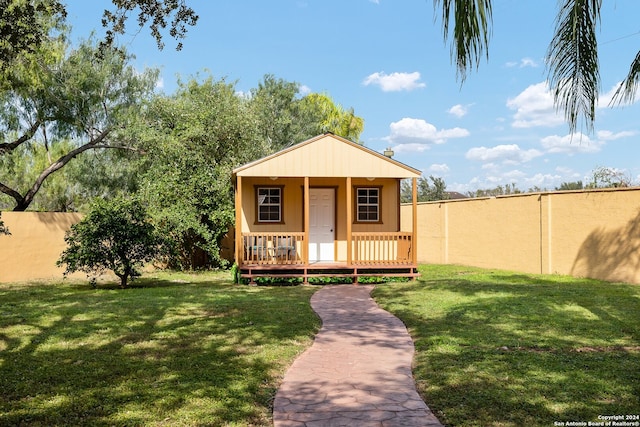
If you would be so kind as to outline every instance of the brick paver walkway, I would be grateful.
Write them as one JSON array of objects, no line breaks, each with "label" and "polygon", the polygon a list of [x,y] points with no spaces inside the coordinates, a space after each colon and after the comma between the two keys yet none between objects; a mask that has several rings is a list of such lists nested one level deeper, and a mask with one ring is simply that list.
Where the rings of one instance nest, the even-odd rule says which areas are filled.
[{"label": "brick paver walkway", "polygon": [[417,393],[411,370],[414,348],[413,343],[404,325],[399,319],[378,307],[369,295],[374,286],[339,285],[325,287],[314,294],[311,300],[312,307],[322,319],[323,325],[312,346],[295,361],[288,371],[274,401],[274,427],[356,426],[442,426]]}]

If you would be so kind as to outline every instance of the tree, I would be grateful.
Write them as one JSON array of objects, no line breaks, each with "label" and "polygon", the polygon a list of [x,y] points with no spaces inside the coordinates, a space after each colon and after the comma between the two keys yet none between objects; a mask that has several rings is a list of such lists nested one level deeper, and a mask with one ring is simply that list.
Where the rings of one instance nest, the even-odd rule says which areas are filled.
[{"label": "tree", "polygon": [[[30,181],[4,178],[0,183],[0,191],[14,200],[14,211],[24,211],[29,207],[46,180],[53,174],[63,168],[73,159],[87,150],[113,148],[132,150],[135,142],[122,137],[122,132],[133,114],[137,114],[143,101],[151,94],[157,79],[157,70],[147,70],[141,73],[128,64],[129,58],[119,50],[101,50],[89,40],[60,58],[53,56],[44,56],[16,75],[15,84],[0,94],[4,108],[0,110],[0,159],[16,153],[37,150],[36,146],[45,147],[41,154],[48,160]],[[64,151],[52,157],[65,141],[71,141]]]},{"label": "tree", "polygon": [[[600,82],[597,37],[597,29],[600,22],[602,0],[561,0],[555,25],[555,33],[548,47],[547,60],[548,79],[556,107],[563,110],[571,132],[575,132],[579,125],[583,120],[588,130],[593,130]],[[434,0],[434,9],[442,8],[442,24],[445,41],[452,37],[451,56],[457,67],[457,74],[463,83],[469,71],[478,67],[482,57],[488,58],[488,50],[492,21],[492,0]],[[634,99],[637,86],[640,80],[640,51],[630,65],[628,74],[616,91],[614,102],[621,103]],[[451,22],[454,29],[449,29]]]},{"label": "tree", "polygon": [[300,113],[301,121],[308,126],[307,129],[302,129],[301,134],[311,137],[323,133],[329,132],[345,138],[357,143],[361,143],[359,138],[364,128],[364,120],[356,115],[353,108],[345,109],[339,105],[335,104],[331,98],[325,94],[311,93],[300,100]]},{"label": "tree", "polygon": [[313,93],[303,96],[299,93],[299,84],[276,78],[272,75],[266,75],[256,89],[251,90],[250,104],[259,121],[260,131],[271,146],[273,152],[326,132],[330,132],[358,143],[364,127],[363,119],[355,115],[353,108],[346,110],[331,99],[328,95]]},{"label": "tree", "polygon": [[[446,190],[446,184],[443,178],[437,177],[431,175],[427,178],[423,176],[419,178],[417,184],[418,202],[422,202],[444,200],[449,200],[449,195]],[[408,203],[412,201],[412,187],[409,181],[404,180],[401,185],[401,203]]]},{"label": "tree", "polygon": [[629,187],[633,185],[633,180],[629,174],[624,171],[609,167],[598,167],[591,172],[591,181],[587,184],[586,188],[590,189],[601,188],[618,188]]},{"label": "tree", "polygon": [[[470,197],[493,197],[503,195],[521,194],[523,192],[515,186],[515,182],[510,184],[506,184],[505,186],[499,185],[494,188],[486,189],[478,189],[475,191],[471,191],[466,194]],[[532,191],[538,191],[533,189],[532,189]]]},{"label": "tree", "polygon": [[118,198],[111,201],[96,200],[90,212],[78,223],[74,224],[66,234],[65,239],[67,246],[57,263],[58,266],[66,265],[65,275],[79,270],[95,277],[107,270],[113,271],[120,279],[120,288],[127,288],[129,279],[140,275],[138,268],[155,260],[163,254],[163,242],[152,223],[143,205],[137,200]]},{"label": "tree", "polygon": [[250,105],[259,122],[260,134],[270,144],[274,151],[290,146],[305,139],[299,133],[305,126],[301,123],[299,111],[299,83],[289,82],[269,74],[264,76],[263,81],[259,83],[257,88],[250,90]]},{"label": "tree", "polygon": [[558,191],[582,190],[584,188],[583,185],[582,181],[576,181],[574,182],[562,182],[560,186],[555,188]]},{"label": "tree", "polygon": [[220,258],[220,240],[234,222],[235,214],[231,173],[233,168],[266,155],[272,150],[266,140],[261,137],[256,118],[246,99],[238,95],[234,84],[208,78],[203,81],[192,79],[187,82],[180,82],[177,91],[171,96],[158,95],[150,103],[141,117],[140,123],[130,127],[131,137],[137,139],[145,153],[139,193],[147,203],[156,224],[176,245],[176,255],[171,261],[171,267],[192,268],[206,266],[223,266],[226,262]]},{"label": "tree", "polygon": [[[61,0],[0,0],[0,70],[10,67],[14,62],[24,56],[35,52],[48,43],[51,36],[52,23],[59,27],[66,21],[67,14],[65,2]],[[125,33],[127,21],[133,12],[137,12],[136,20],[140,28],[148,24],[151,34],[156,40],[159,50],[164,47],[162,31],[168,26],[170,36],[179,40],[185,37],[188,27],[197,24],[198,17],[193,9],[187,6],[185,0],[112,0],[113,8],[103,12],[102,25],[107,29],[105,40],[101,43],[105,47],[112,46],[116,35]],[[180,41],[175,48],[179,50],[182,46]]]}]

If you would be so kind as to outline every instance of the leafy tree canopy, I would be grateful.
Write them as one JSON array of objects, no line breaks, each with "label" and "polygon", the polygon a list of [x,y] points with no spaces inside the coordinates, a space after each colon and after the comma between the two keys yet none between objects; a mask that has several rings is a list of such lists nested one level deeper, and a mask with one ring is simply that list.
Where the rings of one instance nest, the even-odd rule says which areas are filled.
[{"label": "leafy tree canopy", "polygon": [[585,187],[589,189],[602,188],[618,188],[629,187],[633,185],[633,179],[627,172],[614,168],[601,166],[594,169],[591,173],[591,177],[590,181]]},{"label": "leafy tree canopy", "polygon": [[173,267],[192,268],[202,263],[198,260],[205,254],[213,265],[223,265],[224,261],[219,258],[219,240],[233,222],[234,214],[233,191],[231,183],[231,171],[236,166],[262,156],[269,152],[269,145],[260,137],[258,123],[247,101],[236,94],[235,85],[224,80],[216,81],[210,78],[201,82],[194,79],[187,82],[180,82],[178,90],[171,96],[160,95],[151,101],[138,124],[130,129],[145,152],[140,188],[141,197],[148,202],[153,219],[175,243],[177,256],[173,260]]},{"label": "leafy tree canopy", "polygon": [[563,182],[559,187],[555,187],[557,191],[565,191],[578,190],[582,190],[584,187],[582,181],[577,181],[573,182]]},{"label": "leafy tree canopy", "polygon": [[[66,20],[67,14],[65,2],[61,0],[0,0],[0,70],[5,69],[21,58],[37,51],[47,44],[53,28],[63,25]],[[148,26],[160,49],[164,47],[162,31],[168,27],[170,36],[179,40],[184,39],[188,27],[196,24],[198,17],[193,9],[187,6],[185,0],[112,0],[113,7],[103,11],[102,25],[107,29],[106,38],[100,43],[105,47],[112,46],[116,35],[124,34],[128,19],[135,13],[137,24],[141,27]],[[177,50],[183,45],[178,41]]]},{"label": "leafy tree canopy", "polygon": [[93,149],[110,148],[133,149],[131,140],[124,139],[122,131],[127,127],[127,121],[140,110],[142,102],[152,93],[157,77],[157,70],[147,70],[141,73],[128,64],[129,58],[120,51],[99,49],[94,42],[88,41],[79,45],[76,49],[64,48],[60,56],[43,54],[27,67],[15,73],[16,81],[27,82],[0,92],[0,100],[4,108],[0,109],[0,165],[6,173],[0,174],[0,192],[12,199],[14,210],[27,210],[46,180],[83,152]]},{"label": "leafy tree canopy", "polygon": [[364,119],[355,115],[353,108],[345,109],[333,101],[329,95],[313,93],[302,95],[298,83],[285,81],[268,74],[258,86],[250,92],[250,104],[258,119],[260,132],[270,145],[274,151],[281,149],[323,133],[330,132],[356,142],[360,143],[360,135],[364,128]]},{"label": "leafy tree canopy", "polygon": [[[419,178],[417,184],[418,202],[422,202],[444,200],[449,200],[449,194],[446,190],[446,184],[443,178],[430,175],[428,178],[423,176]],[[401,183],[401,203],[410,203],[412,200],[412,185],[406,180]]]}]

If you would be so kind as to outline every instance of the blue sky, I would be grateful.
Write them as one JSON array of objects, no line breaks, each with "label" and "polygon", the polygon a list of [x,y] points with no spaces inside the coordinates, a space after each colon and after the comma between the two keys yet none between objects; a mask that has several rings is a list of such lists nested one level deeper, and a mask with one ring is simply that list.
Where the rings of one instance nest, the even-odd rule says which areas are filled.
[{"label": "blue sky", "polygon": [[[533,187],[552,189],[567,181],[588,181],[592,169],[603,166],[618,169],[640,184],[640,107],[636,104],[613,108],[606,106],[613,87],[627,75],[629,65],[640,48],[640,31],[636,17],[640,15],[640,3],[636,0],[609,0],[604,2],[599,37],[602,86],[594,133],[571,136],[560,112],[556,114],[546,83],[545,55],[552,36],[557,7],[557,1],[493,0],[494,20],[488,59],[461,84],[442,36],[440,20],[434,20],[433,0],[190,0],[190,4],[201,17],[196,27],[190,28],[182,51],[174,51],[175,42],[167,36],[165,49],[160,52],[146,29],[137,34],[136,25],[130,25],[129,33],[118,38],[136,57],[136,67],[158,67],[161,71],[160,91],[174,92],[178,76],[185,80],[197,74],[235,81],[240,92],[256,87],[266,73],[300,84],[305,91],[326,93],[345,108],[351,107],[366,121],[362,139],[367,147],[380,151],[392,146],[397,160],[444,179],[449,190],[464,192],[513,183],[523,191]],[[69,17],[73,26],[72,38],[86,38],[93,28],[100,34],[100,15],[110,2],[103,0],[69,0]]]}]

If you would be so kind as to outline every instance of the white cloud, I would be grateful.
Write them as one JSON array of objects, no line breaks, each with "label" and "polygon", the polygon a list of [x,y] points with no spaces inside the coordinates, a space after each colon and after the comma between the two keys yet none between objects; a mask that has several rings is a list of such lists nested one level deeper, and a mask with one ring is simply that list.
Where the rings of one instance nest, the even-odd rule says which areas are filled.
[{"label": "white cloud", "polygon": [[630,131],[623,131],[615,133],[605,130],[597,131],[597,136],[599,140],[606,141],[611,141],[622,138],[633,136],[637,133],[636,132]]},{"label": "white cloud", "polygon": [[564,153],[568,154],[583,153],[594,153],[600,151],[604,142],[593,140],[587,135],[576,133],[577,134],[561,136],[553,135],[545,137],[541,141],[543,148],[550,153]]},{"label": "white cloud", "polygon": [[525,179],[524,182],[526,186],[520,189],[523,191],[533,187],[537,187],[541,189],[553,189],[557,185],[563,181],[563,177],[559,175],[537,173],[534,175]]},{"label": "white cloud", "polygon": [[496,162],[496,161],[508,164],[516,164],[528,162],[544,154],[541,151],[533,149],[527,150],[523,150],[516,144],[511,144],[509,145],[499,145],[491,148],[483,147],[476,147],[467,151],[466,158],[470,160],[474,160],[486,162]]},{"label": "white cloud", "polygon": [[446,164],[433,164],[429,167],[429,171],[436,173],[445,174],[449,172],[450,170],[449,166]]},{"label": "white cloud", "polygon": [[396,122],[390,123],[390,135],[384,139],[394,144],[420,144],[424,145],[445,143],[447,139],[454,138],[461,138],[469,135],[469,131],[459,127],[454,128],[438,130],[435,126],[421,119],[409,118],[404,118]]},{"label": "white cloud", "polygon": [[602,130],[596,132],[596,139],[593,139],[588,136],[581,133],[571,134],[563,136],[553,135],[541,139],[541,143],[544,149],[550,153],[564,153],[568,154],[585,153],[595,153],[601,151],[602,147],[609,141],[613,141],[619,139],[634,136],[637,132],[629,131],[623,131],[615,133],[607,130]]},{"label": "white cloud", "polygon": [[401,91],[410,91],[416,89],[425,87],[426,83],[419,82],[420,78],[420,72],[415,72],[411,73],[395,72],[388,75],[383,72],[377,72],[367,76],[363,82],[364,86],[371,85],[378,85],[384,92]]},{"label": "white cloud", "polygon": [[298,91],[301,96],[305,96],[311,93],[312,91],[310,87],[305,85],[301,85]]},{"label": "white cloud", "polygon": [[446,112],[459,118],[460,118],[464,116],[468,113],[468,106],[460,105],[462,104],[458,104],[453,106]]},{"label": "white cloud", "polygon": [[553,99],[546,82],[542,82],[528,87],[522,92],[514,98],[508,99],[507,103],[507,107],[517,112],[513,115],[514,120],[512,126],[516,128],[526,128],[542,126],[551,127],[557,126],[564,123],[564,119],[562,115],[555,110]]},{"label": "white cloud", "polygon": [[412,143],[404,143],[406,144],[401,144],[393,146],[392,148],[395,153],[421,152],[427,151],[430,147],[430,144]]},{"label": "white cloud", "polygon": [[506,62],[506,66],[511,68],[516,67],[521,68],[530,67],[535,68],[539,66],[539,65],[536,61],[531,58],[527,57],[525,57],[518,61]]}]

